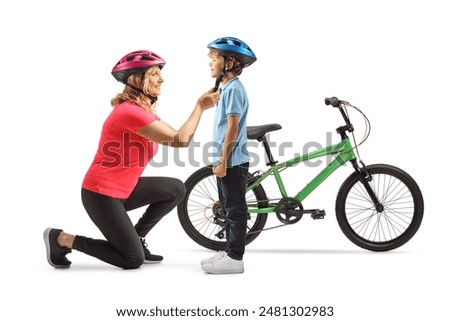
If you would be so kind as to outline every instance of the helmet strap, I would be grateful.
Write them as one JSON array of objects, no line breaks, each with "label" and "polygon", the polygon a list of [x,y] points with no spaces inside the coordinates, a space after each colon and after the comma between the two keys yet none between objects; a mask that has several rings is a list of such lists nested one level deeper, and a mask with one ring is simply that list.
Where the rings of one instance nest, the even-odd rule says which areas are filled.
[{"label": "helmet strap", "polygon": [[220,84],[224,77],[226,73],[225,71],[222,71],[216,79],[215,85],[214,88],[213,92],[214,91],[215,93],[218,89],[220,85]]},{"label": "helmet strap", "polygon": [[152,106],[158,99],[157,97],[154,97],[148,94],[144,93],[144,91],[142,89],[138,88],[135,86],[128,83],[128,81],[124,84],[130,87],[136,91],[137,91],[143,95],[150,99],[151,103]]},{"label": "helmet strap", "polygon": [[226,61],[228,57],[228,56],[223,55],[224,60],[224,64],[223,69],[219,75],[216,79],[216,82],[214,88],[214,92],[218,90],[219,87],[221,82],[227,73],[233,71],[231,70],[226,71]]}]

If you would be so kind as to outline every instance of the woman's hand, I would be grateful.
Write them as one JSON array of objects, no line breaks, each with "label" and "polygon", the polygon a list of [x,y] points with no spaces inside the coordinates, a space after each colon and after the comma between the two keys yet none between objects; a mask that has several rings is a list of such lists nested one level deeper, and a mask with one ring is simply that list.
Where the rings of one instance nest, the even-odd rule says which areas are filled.
[{"label": "woman's hand", "polygon": [[210,89],[209,91],[204,94],[198,99],[197,104],[202,110],[205,110],[212,107],[219,101],[220,97],[220,95],[218,91],[214,91],[214,89]]},{"label": "woman's hand", "polygon": [[203,111],[215,105],[220,98],[220,94],[211,89],[199,98],[195,107],[190,116],[180,128],[179,130],[176,130],[168,124],[163,121],[155,121],[144,127],[138,130],[137,134],[150,140],[155,142],[173,147],[187,147],[189,144],[195,132],[201,117]]}]

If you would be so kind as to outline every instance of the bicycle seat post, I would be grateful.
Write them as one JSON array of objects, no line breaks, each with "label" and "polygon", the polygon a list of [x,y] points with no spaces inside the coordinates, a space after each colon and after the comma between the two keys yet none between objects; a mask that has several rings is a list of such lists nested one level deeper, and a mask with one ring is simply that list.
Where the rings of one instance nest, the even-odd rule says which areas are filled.
[{"label": "bicycle seat post", "polygon": [[272,166],[276,164],[278,162],[273,159],[273,156],[271,152],[270,147],[266,138],[266,135],[264,135],[260,141],[262,141],[266,154],[268,158],[268,163],[267,161],[266,166]]}]

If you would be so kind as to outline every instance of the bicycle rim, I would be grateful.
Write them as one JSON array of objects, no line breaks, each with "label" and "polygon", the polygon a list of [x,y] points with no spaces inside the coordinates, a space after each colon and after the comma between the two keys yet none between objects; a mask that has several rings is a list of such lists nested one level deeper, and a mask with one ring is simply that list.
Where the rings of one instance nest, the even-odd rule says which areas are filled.
[{"label": "bicycle rim", "polygon": [[[204,169],[193,175],[192,180],[188,178],[187,185],[187,191],[185,199],[179,208],[179,218],[184,229],[193,240],[204,247],[214,250],[224,250],[226,245],[225,218],[221,213],[218,194],[216,179],[210,170]],[[246,244],[250,243],[259,235],[260,231],[265,225],[267,218],[267,214],[248,214],[247,226],[248,236],[247,234]],[[260,185],[246,194],[247,203],[255,205],[260,203],[259,201],[267,199],[263,189]]]},{"label": "bicycle rim", "polygon": [[353,242],[363,248],[375,251],[386,251],[399,247],[408,241],[416,232],[421,222],[423,214],[423,201],[421,193],[417,185],[410,176],[398,168],[388,165],[373,165],[367,167],[372,175],[372,181],[369,182],[371,186],[384,208],[382,212],[378,212],[363,185],[356,175],[351,175],[343,185],[338,197],[336,212],[339,224],[344,233]]}]

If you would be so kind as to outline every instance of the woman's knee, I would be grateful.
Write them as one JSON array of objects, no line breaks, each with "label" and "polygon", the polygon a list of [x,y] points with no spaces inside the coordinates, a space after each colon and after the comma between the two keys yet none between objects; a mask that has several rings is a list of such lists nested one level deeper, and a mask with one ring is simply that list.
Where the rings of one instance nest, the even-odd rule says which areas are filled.
[{"label": "woman's knee", "polygon": [[172,178],[170,184],[174,199],[178,205],[184,197],[186,193],[186,190],[185,185],[181,180],[174,178]]},{"label": "woman's knee", "polygon": [[121,267],[126,270],[136,269],[140,268],[143,264],[143,262],[140,263],[136,262],[130,262],[130,264],[127,264]]},{"label": "woman's knee", "polygon": [[123,265],[122,268],[125,269],[136,269],[143,265],[144,261],[144,254],[137,256],[130,256],[125,260]]},{"label": "woman's knee", "polygon": [[136,269],[140,267],[144,262],[145,258],[144,252],[141,245],[139,243],[139,246],[137,246],[131,250],[129,249],[126,251],[122,252],[123,261],[122,262],[121,267],[124,269]]}]

